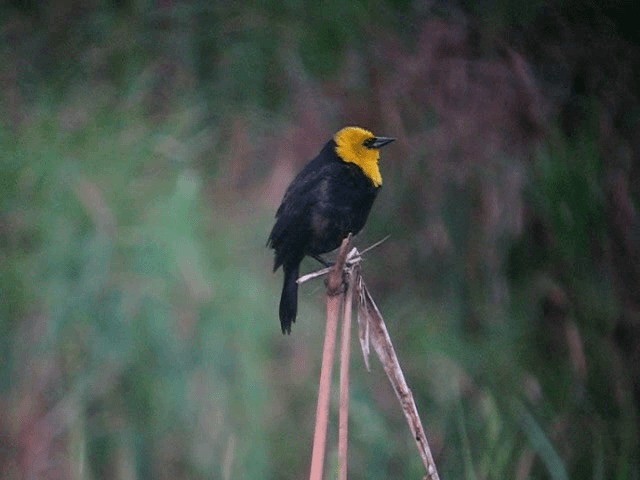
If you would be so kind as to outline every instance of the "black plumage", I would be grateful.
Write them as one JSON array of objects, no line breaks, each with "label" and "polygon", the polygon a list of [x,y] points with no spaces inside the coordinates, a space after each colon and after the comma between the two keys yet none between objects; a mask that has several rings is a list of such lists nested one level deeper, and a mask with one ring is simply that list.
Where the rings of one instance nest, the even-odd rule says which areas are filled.
[{"label": "black plumage", "polygon": [[[292,323],[296,320],[299,267],[305,255],[316,257],[336,249],[349,233],[357,234],[364,226],[380,187],[353,161],[345,161],[336,152],[336,142],[333,138],[326,144],[317,157],[307,164],[291,183],[276,214],[276,221],[266,244],[275,250],[274,272],[282,265],[284,273],[284,281],[280,303],[279,315],[283,333],[290,333]],[[375,167],[377,172],[377,148],[394,140],[376,136],[370,135],[363,144],[368,149],[375,149]]]}]

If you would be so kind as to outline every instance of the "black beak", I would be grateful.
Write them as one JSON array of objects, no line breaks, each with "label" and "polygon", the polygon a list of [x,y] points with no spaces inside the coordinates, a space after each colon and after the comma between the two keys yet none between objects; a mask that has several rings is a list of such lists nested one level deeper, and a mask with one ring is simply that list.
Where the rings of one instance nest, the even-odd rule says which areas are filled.
[{"label": "black beak", "polygon": [[374,148],[378,149],[396,140],[394,139],[396,138],[386,137],[374,137],[370,145],[370,148]]}]

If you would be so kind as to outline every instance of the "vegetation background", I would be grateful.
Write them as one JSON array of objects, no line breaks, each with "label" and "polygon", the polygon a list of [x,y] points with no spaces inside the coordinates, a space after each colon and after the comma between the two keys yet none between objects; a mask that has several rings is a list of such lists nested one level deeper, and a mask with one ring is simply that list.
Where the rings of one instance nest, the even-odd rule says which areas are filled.
[{"label": "vegetation background", "polygon": [[[322,282],[302,287],[300,315],[290,338],[281,336],[276,312],[282,275],[271,273],[272,255],[264,245],[286,185],[339,127],[354,123],[400,139],[382,155],[384,187],[358,244],[365,246],[391,233],[391,238],[366,258],[365,277],[383,312],[424,420],[442,479],[640,479],[640,39],[638,2],[487,0],[483,2],[382,0],[345,2],[157,0],[9,1],[0,3],[0,477],[4,479],[301,479],[308,470],[323,325]],[[421,479],[421,465],[396,401],[379,364],[368,374],[358,356],[353,356],[349,475],[369,479]],[[331,446],[327,479],[335,475],[335,446]]]}]

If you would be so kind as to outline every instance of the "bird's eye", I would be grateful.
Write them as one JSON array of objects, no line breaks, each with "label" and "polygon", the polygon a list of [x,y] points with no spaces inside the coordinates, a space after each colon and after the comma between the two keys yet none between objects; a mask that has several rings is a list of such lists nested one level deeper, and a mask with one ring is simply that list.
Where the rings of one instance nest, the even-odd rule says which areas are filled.
[{"label": "bird's eye", "polygon": [[375,141],[375,137],[369,137],[371,138],[367,138],[363,143],[363,147],[364,146],[367,148],[373,148],[374,143]]}]

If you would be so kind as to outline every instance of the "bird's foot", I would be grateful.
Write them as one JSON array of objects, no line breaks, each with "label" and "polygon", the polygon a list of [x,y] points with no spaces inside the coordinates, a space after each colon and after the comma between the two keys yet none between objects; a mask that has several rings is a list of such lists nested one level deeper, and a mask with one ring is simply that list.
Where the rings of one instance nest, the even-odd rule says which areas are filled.
[{"label": "bird's foot", "polygon": [[333,266],[334,264],[334,262],[329,262],[319,255],[311,255],[312,259],[313,258],[323,265],[324,267],[329,268]]}]

